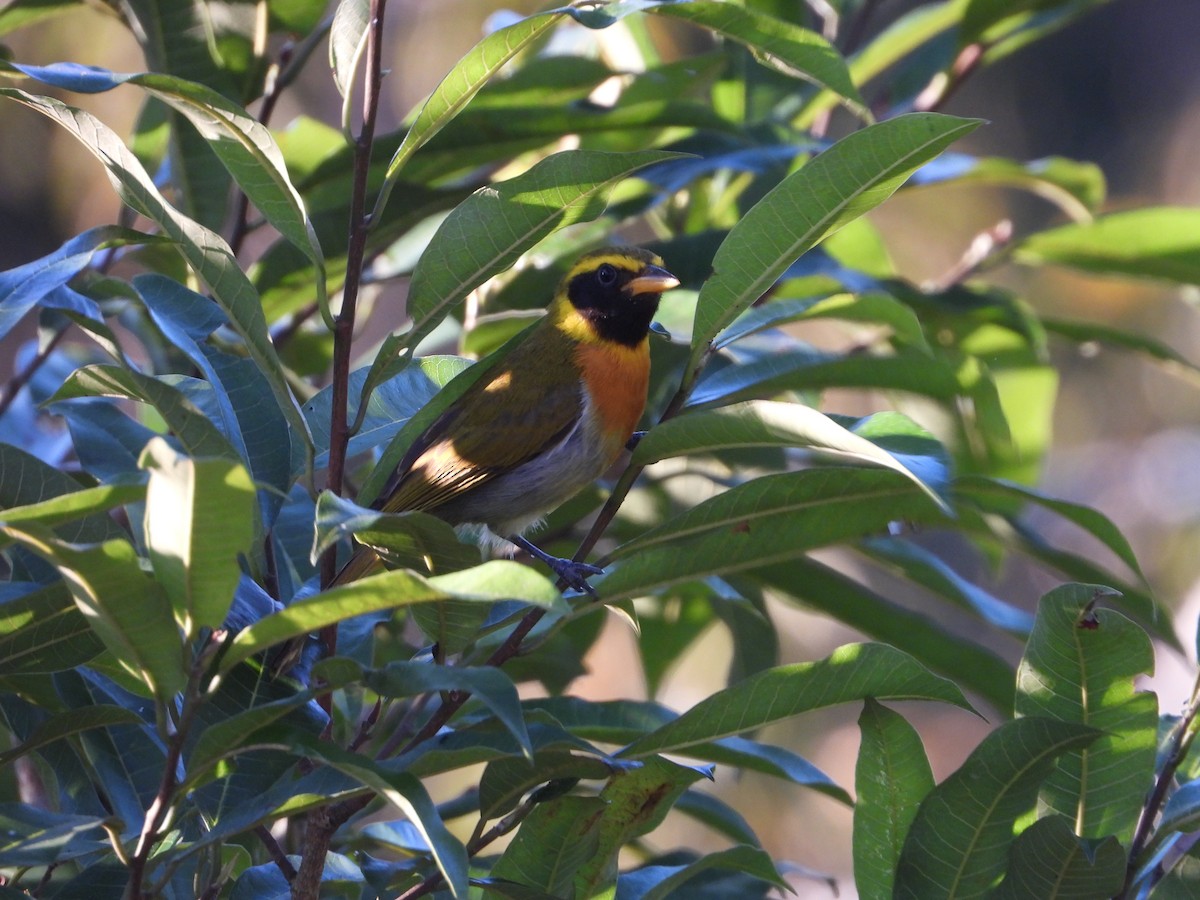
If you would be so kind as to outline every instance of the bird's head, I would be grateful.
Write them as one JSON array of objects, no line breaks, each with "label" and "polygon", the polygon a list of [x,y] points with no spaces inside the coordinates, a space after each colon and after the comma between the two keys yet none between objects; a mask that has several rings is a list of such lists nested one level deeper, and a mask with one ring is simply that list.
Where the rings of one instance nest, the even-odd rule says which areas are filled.
[{"label": "bird's head", "polygon": [[585,255],[574,264],[562,281],[557,299],[559,316],[568,316],[582,326],[576,336],[586,340],[612,341],[625,346],[637,346],[645,339],[662,293],[680,284],[679,280],[664,268],[662,259],[650,251],[631,247],[599,249]]}]

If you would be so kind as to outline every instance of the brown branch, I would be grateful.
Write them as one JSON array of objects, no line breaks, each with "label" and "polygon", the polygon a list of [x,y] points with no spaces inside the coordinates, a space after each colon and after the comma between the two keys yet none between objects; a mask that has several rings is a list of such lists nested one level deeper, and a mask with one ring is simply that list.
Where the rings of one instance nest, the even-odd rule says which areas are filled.
[{"label": "brown branch", "polygon": [[1194,685],[1188,707],[1172,731],[1168,741],[1169,750],[1151,791],[1142,807],[1129,848],[1125,881],[1120,892],[1114,895],[1114,900],[1123,900],[1129,895],[1136,874],[1142,862],[1140,858],[1152,834],[1154,823],[1166,799],[1176,772],[1186,757],[1196,734],[1194,727],[1200,701],[1200,678]]},{"label": "brown branch", "polygon": [[71,327],[69,322],[53,334],[46,344],[22,371],[17,373],[4,387],[4,391],[0,392],[0,416],[3,416],[20,392],[48,359],[63,338],[66,332]]},{"label": "brown branch", "polygon": [[977,68],[982,59],[985,49],[982,44],[974,43],[963,48],[953,62],[949,70],[936,75],[914,101],[914,109],[918,111],[935,111],[943,106]]}]

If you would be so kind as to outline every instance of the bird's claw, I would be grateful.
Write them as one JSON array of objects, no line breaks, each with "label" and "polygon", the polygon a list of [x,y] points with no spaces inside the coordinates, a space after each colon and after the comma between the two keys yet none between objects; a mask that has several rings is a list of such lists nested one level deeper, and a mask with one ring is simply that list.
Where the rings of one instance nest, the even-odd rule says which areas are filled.
[{"label": "bird's claw", "polygon": [[603,574],[603,568],[584,562],[561,558],[551,557],[546,562],[559,578],[575,591],[582,594],[586,594],[594,598],[598,597],[594,588],[589,584],[588,579],[593,576]]},{"label": "bird's claw", "polygon": [[631,435],[627,442],[626,441],[625,449],[631,452],[635,450],[638,444],[647,433],[646,431],[634,431]]}]

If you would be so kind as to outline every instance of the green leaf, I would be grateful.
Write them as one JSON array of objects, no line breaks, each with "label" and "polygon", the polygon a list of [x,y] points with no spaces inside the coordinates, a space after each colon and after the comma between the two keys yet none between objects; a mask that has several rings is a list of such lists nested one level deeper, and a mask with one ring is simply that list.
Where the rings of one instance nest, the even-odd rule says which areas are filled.
[{"label": "green leaf", "polygon": [[282,610],[261,619],[239,633],[222,658],[220,671],[225,672],[257,653],[290,638],[316,631],[354,616],[417,604],[449,600],[471,600],[490,602],[500,599],[515,599],[547,606],[560,601],[561,597],[550,582],[527,567],[508,561],[491,561],[473,569],[429,579],[401,570],[381,573],[299,600]]},{"label": "green leaf", "polygon": [[1003,724],[980,743],[963,764],[924,800],[910,829],[896,873],[895,898],[918,900],[981,896],[1004,870],[1016,820],[1031,809],[1041,782],[1052,772],[1054,760],[1064,753],[1084,747],[1100,736],[1098,730],[1048,719],[1024,717]]},{"label": "green leaf", "polygon": [[[897,18],[875,36],[870,43],[850,59],[849,67],[853,83],[861,87],[897,64],[916,55],[921,48],[931,44],[944,33],[958,25],[966,0],[944,0],[915,8]],[[794,127],[803,130],[808,129],[820,115],[833,108],[839,99],[833,92],[824,91],[803,107],[792,123]]]},{"label": "green leaf", "polygon": [[[725,348],[750,335],[791,323],[825,318],[889,326],[898,342],[917,349],[927,350],[928,346],[919,319],[912,309],[888,294],[875,291],[857,294],[839,293],[826,297],[799,299],[788,297],[788,282],[781,282],[780,293],[769,302],[750,308],[725,329],[714,343],[714,349]],[[867,221],[859,218],[854,224]],[[837,232],[839,237],[847,231]]]},{"label": "green leaf", "polygon": [[1149,207],[1106,215],[1086,224],[1074,224],[1035,233],[1013,248],[1014,259],[1024,264],[1037,265],[1050,263],[1070,266],[1097,274],[1154,278],[1189,284],[1200,284],[1200,209],[1187,207]]},{"label": "green leaf", "polygon": [[753,846],[760,846],[760,841],[744,817],[731,806],[712,794],[698,790],[688,790],[677,801],[673,809],[706,825],[736,844],[745,844]]},{"label": "green leaf", "polygon": [[[0,511],[0,521],[6,520],[7,511],[24,507],[27,515],[37,515],[38,504],[62,497],[62,503],[71,509],[79,500],[68,499],[69,495],[79,492],[81,485],[76,479],[13,445],[0,441]],[[90,543],[125,536],[122,530],[109,516],[97,514],[73,522],[56,525],[55,534],[69,542]],[[64,508],[55,504],[46,508],[46,511]]]},{"label": "green leaf", "polygon": [[855,775],[856,801],[853,822],[853,846],[855,886],[862,900],[891,900],[896,866],[907,834],[921,801],[934,787],[933,775],[919,735],[902,716],[868,698],[859,720],[861,740]]},{"label": "green leaf", "polygon": [[103,850],[108,847],[100,830],[105,820],[89,816],[69,815],[36,809],[32,805],[11,802],[0,804],[0,855],[5,861],[6,866],[23,867],[40,867]]},{"label": "green leaf", "polygon": [[1021,833],[1013,843],[1004,879],[996,890],[988,895],[995,900],[1023,900],[1034,897],[1050,900],[1088,900],[1119,895],[1124,882],[1127,855],[1115,837],[1109,836],[1102,839],[1079,838],[1072,830],[1070,819],[1052,815],[1040,818]]},{"label": "green leaf", "polygon": [[631,840],[649,833],[661,823],[680,795],[703,776],[711,777],[711,773],[680,765],[652,755],[640,767],[618,770],[599,796],[607,805],[598,825],[598,843],[595,851],[574,875],[575,897],[591,897],[612,889],[617,880],[617,857],[622,848]]},{"label": "green leaf", "polygon": [[430,662],[398,661],[389,664],[381,669],[367,671],[362,680],[365,685],[383,697],[404,697],[437,692],[466,692],[479,699],[516,739],[526,757],[532,759],[532,750],[516,688],[510,678],[497,668],[437,665]]},{"label": "green leaf", "polygon": [[117,539],[94,545],[73,545],[60,540],[42,526],[31,523],[21,527],[0,525],[0,530],[13,540],[51,562],[62,572],[76,604],[123,669],[148,686],[155,696],[164,699],[182,688],[185,679],[180,635],[171,616],[169,603],[158,585],[141,571],[136,552],[128,541]]},{"label": "green leaf", "polygon": [[874,639],[888,644],[911,655],[925,666],[954,679],[962,686],[977,693],[1004,716],[1012,715],[1014,672],[1010,664],[989,647],[941,627],[936,618],[913,612],[824,564],[802,556],[789,562],[770,565],[750,572],[750,577],[801,602],[805,608],[819,610]]},{"label": "green leaf", "polygon": [[366,46],[369,23],[369,0],[339,0],[332,21],[329,42],[329,60],[335,86],[343,98],[350,97],[359,60]]},{"label": "green leaf", "polygon": [[509,268],[521,254],[555,230],[577,222],[590,221],[601,213],[613,185],[648,165],[678,158],[680,154],[652,151],[623,154],[576,150],[551,155],[519,176],[481,189],[455,208],[443,222],[419,260],[410,285],[407,310],[414,323],[404,341],[413,348],[444,318],[449,309],[489,278]]},{"label": "green leaf", "polygon": [[692,366],[697,364],[711,341],[767,290],[798,257],[844,225],[883,202],[921,165],[937,155],[955,140],[976,128],[980,122],[933,114],[909,114],[864,128],[833,145],[775,187],[742,217],[719,248],[713,262],[714,275],[703,284],[698,302],[692,341]]},{"label": "green leaf", "polygon": [[34,522],[53,528],[98,514],[102,514],[118,507],[139,502],[146,497],[146,485],[117,483],[76,490],[27,505],[0,509],[0,521],[9,524],[20,524]]},{"label": "green leaf", "polygon": [[196,457],[213,457],[240,463],[241,458],[230,442],[201,410],[176,387],[166,380],[115,366],[103,365],[90,365],[77,368],[50,399],[50,403],[84,397],[104,396],[135,400],[152,406],[162,417],[171,431],[189,453]]},{"label": "green leaf", "polygon": [[1124,329],[1112,327],[1102,323],[1070,321],[1044,316],[1041,321],[1047,332],[1082,345],[1097,343],[1142,354],[1157,362],[1166,364],[1168,368],[1176,368],[1194,378],[1200,367],[1164,342],[1153,337],[1134,333]]},{"label": "green leaf", "polygon": [[1147,581],[1134,552],[1127,539],[1108,517],[1091,507],[1049,497],[1031,488],[1003,480],[978,477],[965,477],[955,482],[955,493],[989,511],[1009,510],[1012,515],[1028,501],[1059,515],[1087,532],[1103,544],[1133,572],[1144,585]]},{"label": "green leaf", "polygon": [[820,88],[830,90],[849,111],[867,123],[873,120],[871,113],[851,79],[844,60],[834,47],[816,33],[753,9],[725,3],[705,2],[692,2],[683,4],[664,4],[651,7],[655,14],[686,21],[718,33],[745,45],[759,62],[787,75],[800,78]]},{"label": "green leaf", "polygon": [[189,639],[194,639],[202,628],[219,628],[226,618],[241,573],[238,554],[248,554],[255,532],[256,493],[248,472],[240,464],[224,459],[191,459],[175,452],[159,437],[148,444],[140,463],[151,472],[146,495],[145,543],[157,579],[172,604],[176,620]]},{"label": "green leaf", "polygon": [[507,814],[515,808],[525,794],[535,787],[552,782],[561,781],[572,783],[581,780],[607,780],[618,769],[619,763],[600,758],[575,754],[562,749],[547,749],[528,759],[507,757],[492,761],[485,768],[479,782],[479,811],[482,819],[491,819]]},{"label": "green leaf", "polygon": [[847,644],[822,661],[776,667],[748,678],[705,699],[685,713],[625,747],[619,755],[640,759],[654,753],[681,752],[692,746],[741,733],[815,708],[872,697],[879,699],[919,699],[946,702],[968,710],[972,709],[956,685],[929,672],[909,655],[883,644]]},{"label": "green leaf", "polygon": [[385,205],[391,189],[408,159],[455,116],[483,86],[494,75],[520,51],[556,27],[564,18],[563,12],[552,12],[528,17],[488,35],[459,60],[421,107],[388,165],[383,189],[371,218],[377,218]]},{"label": "green leaf", "polygon": [[16,66],[24,74],[50,84],[91,93],[125,84],[139,86],[186,117],[264,218],[311,260],[317,270],[316,287],[319,293],[324,290],[324,260],[301,196],[291,182],[284,159],[269,130],[241,107],[213,89],[186,79],[157,73],[117,73],[91,66],[84,67],[73,63],[57,63],[46,66]]},{"label": "green leaf", "polygon": [[83,232],[67,241],[53,252],[36,260],[0,273],[0,339],[8,334],[26,314],[67,283],[89,265],[95,252],[101,249],[156,242],[160,239],[128,229],[112,226],[100,226]]},{"label": "green leaf", "polygon": [[0,602],[0,676],[65,671],[90,662],[104,649],[104,645],[75,603],[64,581],[59,581]]},{"label": "green leaf", "polygon": [[530,888],[536,888],[553,897],[574,896],[572,886],[576,871],[596,853],[600,841],[601,825],[609,805],[602,797],[563,796],[537,805],[524,821],[516,835],[490,873],[493,879],[511,881]]},{"label": "green leaf", "polygon": [[1041,807],[1066,817],[1079,837],[1096,838],[1112,835],[1128,841],[1147,791],[1147,776],[1154,768],[1158,714],[1155,694],[1135,692],[1134,679],[1154,671],[1154,653],[1149,639],[1143,630],[1120,614],[1097,606],[1112,591],[1088,585],[1067,585],[1050,592],[1040,601],[1036,622],[1018,670],[1016,708],[1018,715],[1047,717],[1100,729],[1102,736],[1087,747],[1061,756],[1039,795]]},{"label": "green leaf", "polygon": [[641,439],[634,451],[632,464],[645,465],[673,456],[755,447],[808,448],[838,460],[856,464],[868,464],[890,469],[908,478],[948,513],[949,508],[932,487],[885,449],[842,426],[826,415],[801,404],[767,401],[751,401],[717,410],[692,412],[662,422]]},{"label": "green leaf", "polygon": [[942,514],[910,480],[889,470],[831,467],[763,476],[737,486],[670,519],[618,548],[613,555],[623,563],[594,584],[601,597],[612,600],[641,596],[656,588],[715,575],[725,575],[793,559],[807,550],[885,531],[892,521],[936,522]]},{"label": "green leaf", "polygon": [[82,0],[14,0],[0,11],[0,36],[4,35],[44,20],[62,15],[84,5]]},{"label": "green leaf", "polygon": [[135,211],[144,215],[159,225],[165,235],[178,244],[184,257],[211,289],[214,298],[229,318],[231,325],[244,341],[246,350],[267,379],[277,402],[298,437],[311,447],[311,436],[284,375],[282,366],[270,339],[258,295],[227,244],[219,235],[185,216],[166,202],[143,167],[117,134],[91,114],[48,97],[29,94],[20,90],[1,88],[0,95],[17,101],[59,123],[103,163],[121,199]]},{"label": "green leaf", "polygon": [[1037,195],[1052,203],[1077,222],[1088,222],[1105,200],[1106,184],[1103,172],[1097,164],[1060,157],[1049,157],[1025,162],[998,157],[980,158],[948,153],[940,160],[920,172],[914,180],[916,184],[933,184],[947,181],[957,184],[979,184],[1022,189]]},{"label": "green leaf", "polygon": [[468,885],[468,861],[465,848],[446,828],[422,783],[408,772],[394,772],[363,755],[344,750],[330,743],[312,741],[298,748],[298,755],[307,756],[355,779],[403,811],[427,842],[436,863],[454,897],[466,898]]},{"label": "green leaf", "polygon": [[676,893],[691,879],[709,869],[741,872],[790,892],[790,886],[780,876],[769,855],[759,847],[740,845],[702,855],[686,865],[647,865],[619,875],[616,900],[663,900],[671,896],[686,896]]},{"label": "green leaf", "polygon": [[310,559],[315,560],[340,539],[354,535],[360,543],[376,549],[393,568],[405,568],[431,575],[479,564],[479,549],[460,542],[453,527],[432,515],[418,512],[389,514],[362,507],[324,490],[317,500],[315,540]]},{"label": "green leaf", "polygon": [[72,709],[50,717],[41,722],[20,745],[0,754],[0,766],[5,766],[21,756],[57,741],[87,730],[121,724],[144,724],[142,718],[132,711],[119,706],[109,705],[99,705],[80,709]]}]

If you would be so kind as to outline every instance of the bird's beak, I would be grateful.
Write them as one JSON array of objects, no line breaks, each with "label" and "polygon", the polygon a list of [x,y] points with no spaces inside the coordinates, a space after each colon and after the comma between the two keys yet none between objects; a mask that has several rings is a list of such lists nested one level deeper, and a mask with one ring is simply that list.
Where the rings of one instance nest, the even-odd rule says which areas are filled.
[{"label": "bird's beak", "polygon": [[629,281],[624,287],[625,294],[636,295],[648,293],[661,293],[676,287],[680,284],[680,280],[663,268],[653,265],[647,265],[637,276]]}]

